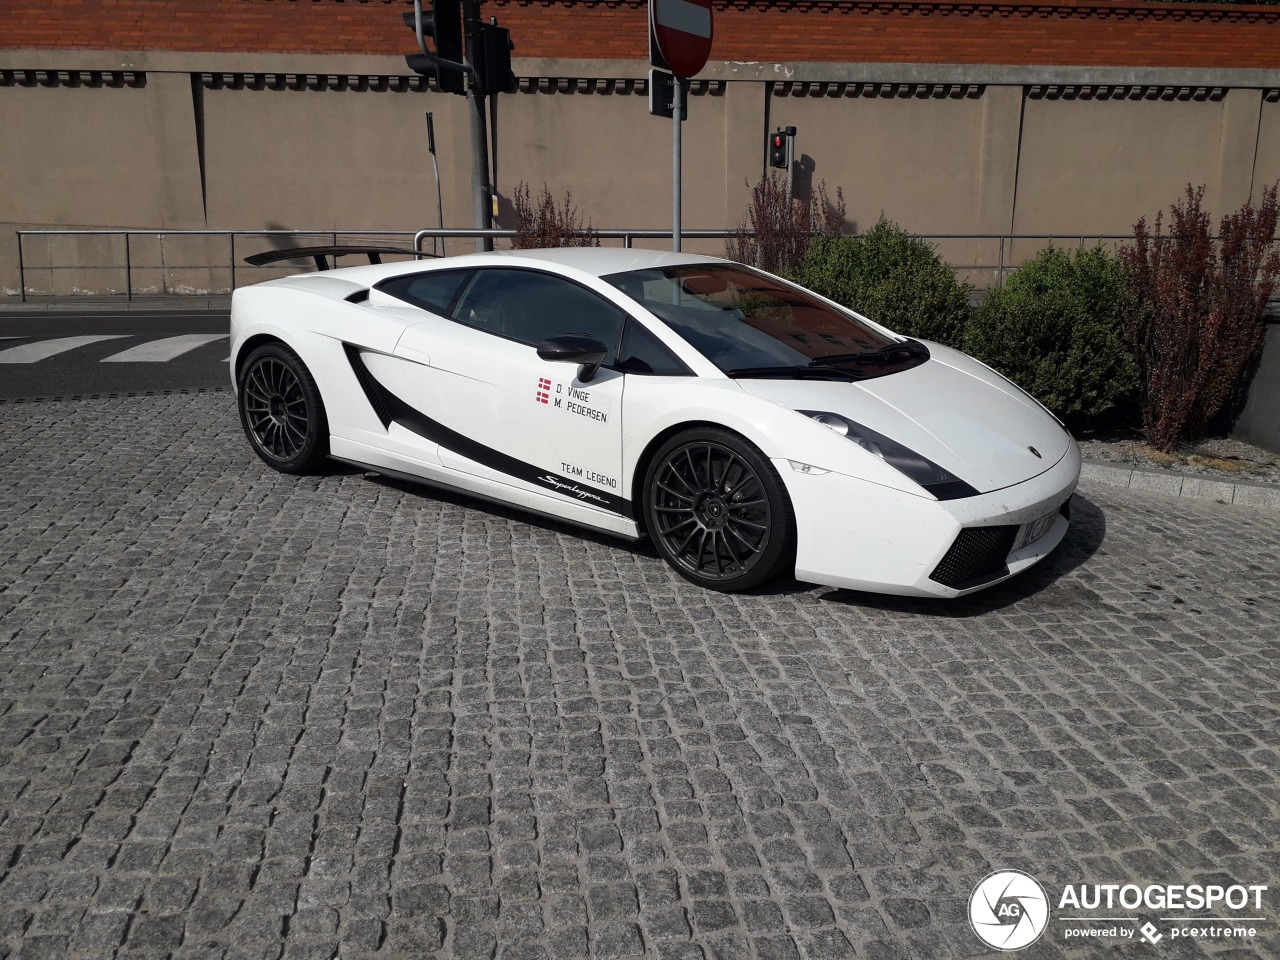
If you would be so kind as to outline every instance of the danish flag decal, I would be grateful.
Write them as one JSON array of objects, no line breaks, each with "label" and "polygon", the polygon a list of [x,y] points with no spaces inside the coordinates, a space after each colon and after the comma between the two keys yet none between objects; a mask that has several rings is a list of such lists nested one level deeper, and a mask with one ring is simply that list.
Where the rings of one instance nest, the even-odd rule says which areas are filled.
[{"label": "danish flag decal", "polygon": [[551,385],[550,380],[545,378],[539,378],[538,383],[538,388],[536,396],[537,402],[544,404],[549,404],[549,392]]}]

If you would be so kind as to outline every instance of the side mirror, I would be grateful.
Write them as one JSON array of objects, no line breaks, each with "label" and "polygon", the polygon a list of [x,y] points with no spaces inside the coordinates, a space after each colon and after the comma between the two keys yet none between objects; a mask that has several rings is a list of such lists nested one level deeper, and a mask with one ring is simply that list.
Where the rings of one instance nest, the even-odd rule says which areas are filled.
[{"label": "side mirror", "polygon": [[597,339],[579,334],[567,334],[548,339],[540,343],[537,348],[539,358],[547,361],[577,363],[582,365],[578,373],[578,378],[583,384],[593,379],[608,354],[608,348]]}]

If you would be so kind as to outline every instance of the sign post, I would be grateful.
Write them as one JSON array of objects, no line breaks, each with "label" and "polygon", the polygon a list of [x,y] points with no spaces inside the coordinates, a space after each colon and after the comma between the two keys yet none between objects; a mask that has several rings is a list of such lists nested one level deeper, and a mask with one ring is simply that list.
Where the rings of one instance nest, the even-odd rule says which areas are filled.
[{"label": "sign post", "polygon": [[682,124],[683,119],[681,88],[685,81],[678,77],[674,77],[674,89],[672,118],[673,122],[673,214],[672,218],[673,230],[673,251],[677,252],[681,251],[682,205]]},{"label": "sign post", "polygon": [[682,163],[681,124],[685,114],[684,97],[688,79],[696,75],[705,65],[710,53],[712,41],[712,17],[711,0],[649,0],[650,30],[650,60],[654,68],[672,73],[673,167],[673,251],[681,251]]}]

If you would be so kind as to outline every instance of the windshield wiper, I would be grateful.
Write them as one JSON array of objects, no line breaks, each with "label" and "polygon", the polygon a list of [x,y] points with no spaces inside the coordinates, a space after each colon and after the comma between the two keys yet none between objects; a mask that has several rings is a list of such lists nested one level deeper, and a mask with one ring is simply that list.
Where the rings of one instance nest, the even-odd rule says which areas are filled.
[{"label": "windshield wiper", "polygon": [[926,346],[913,338],[900,342],[893,342],[874,350],[857,353],[834,354],[817,357],[810,361],[811,366],[818,366],[841,362],[867,363],[879,365],[884,365],[898,360],[916,358],[928,359],[930,355]]},{"label": "windshield wiper", "polygon": [[730,378],[796,378],[856,380],[861,379],[855,372],[811,363],[807,365],[785,366],[766,366],[729,369],[726,373]]}]

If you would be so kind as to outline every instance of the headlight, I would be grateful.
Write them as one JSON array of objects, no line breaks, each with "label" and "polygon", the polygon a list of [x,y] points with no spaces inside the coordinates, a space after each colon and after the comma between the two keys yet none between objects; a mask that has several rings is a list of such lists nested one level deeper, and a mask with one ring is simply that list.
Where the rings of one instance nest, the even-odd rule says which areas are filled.
[{"label": "headlight", "polygon": [[958,499],[977,495],[978,491],[943,467],[888,437],[838,414],[829,412],[801,410],[799,412],[828,427],[884,461],[940,500]]}]

